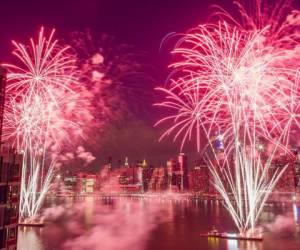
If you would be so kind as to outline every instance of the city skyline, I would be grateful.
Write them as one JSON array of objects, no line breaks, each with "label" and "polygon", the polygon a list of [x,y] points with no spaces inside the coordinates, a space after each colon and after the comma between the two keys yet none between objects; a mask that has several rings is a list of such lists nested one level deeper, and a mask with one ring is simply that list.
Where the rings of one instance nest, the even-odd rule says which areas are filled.
[{"label": "city skyline", "polygon": [[300,234],[300,3],[296,0],[186,0],[139,0],[81,0],[12,1],[3,2],[0,34],[0,115],[0,250],[116,250],[193,249],[264,250],[298,249]]}]

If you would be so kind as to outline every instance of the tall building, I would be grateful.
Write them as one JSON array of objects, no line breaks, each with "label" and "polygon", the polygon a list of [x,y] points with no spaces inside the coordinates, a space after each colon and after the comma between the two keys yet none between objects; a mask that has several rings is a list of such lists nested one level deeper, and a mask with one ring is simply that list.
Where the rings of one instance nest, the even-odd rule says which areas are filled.
[{"label": "tall building", "polygon": [[77,178],[76,175],[68,170],[64,173],[63,173],[61,178],[64,186],[64,190],[66,195],[73,195],[76,191],[77,182]]},{"label": "tall building", "polygon": [[2,134],[2,129],[3,119],[4,111],[5,97],[6,79],[6,69],[1,66],[0,67],[0,140],[1,142]]},{"label": "tall building", "polygon": [[150,191],[161,192],[165,190],[167,185],[166,172],[166,171],[165,167],[155,167],[153,170],[151,178],[149,184],[148,191]]},{"label": "tall building", "polygon": [[137,168],[137,183],[140,187],[140,191],[143,192],[144,192],[144,188],[143,173],[143,167],[139,166]]},{"label": "tall building", "polygon": [[0,161],[0,249],[12,250],[16,250],[17,244],[17,234],[19,215],[19,202],[20,198],[21,176],[22,156],[17,154],[11,149],[6,151],[2,150]]},{"label": "tall building", "polygon": [[86,173],[81,172],[76,174],[76,191],[81,194],[91,194],[97,191],[99,191],[99,185],[98,183],[96,174]]},{"label": "tall building", "polygon": [[148,166],[143,168],[143,191],[146,192],[149,190],[149,186],[154,170],[154,166],[150,165]]},{"label": "tall building", "polygon": [[109,155],[107,165],[110,170],[112,169],[112,157],[110,156]]},{"label": "tall building", "polygon": [[298,151],[296,156],[295,167],[295,173],[294,177],[295,183],[295,187],[296,193],[300,193],[300,151]]},{"label": "tall building", "polygon": [[177,162],[173,159],[169,159],[167,162],[167,189],[171,191],[178,191],[179,189],[178,185],[177,184],[177,178],[176,174],[177,170]]},{"label": "tall building", "polygon": [[167,189],[173,191],[183,191],[188,189],[188,169],[187,158],[186,154],[182,153],[178,155],[178,163],[176,160],[172,159],[168,160],[167,163]]},{"label": "tall building", "polygon": [[180,189],[181,191],[189,189],[188,188],[188,166],[187,155],[183,153],[180,153],[178,157],[179,172],[181,179],[180,186],[181,184]]},{"label": "tall building", "polygon": [[118,178],[119,180],[119,186],[121,190],[122,191],[127,193],[138,192],[143,192],[143,171],[142,167],[138,166],[131,166],[128,164],[129,165],[125,165],[115,171],[119,172]]},{"label": "tall building", "polygon": [[197,161],[195,166],[194,169],[190,170],[189,175],[189,190],[198,194],[208,194],[210,190],[210,175],[209,168],[205,161],[201,159]]},{"label": "tall building", "polygon": [[6,76],[6,70],[2,67],[0,67],[0,143],[1,147],[0,166],[0,249],[11,250],[16,250],[17,246],[17,234],[19,215],[19,209],[21,178],[22,156],[15,153],[16,152],[9,148],[4,148],[2,145],[2,128],[5,98]]}]

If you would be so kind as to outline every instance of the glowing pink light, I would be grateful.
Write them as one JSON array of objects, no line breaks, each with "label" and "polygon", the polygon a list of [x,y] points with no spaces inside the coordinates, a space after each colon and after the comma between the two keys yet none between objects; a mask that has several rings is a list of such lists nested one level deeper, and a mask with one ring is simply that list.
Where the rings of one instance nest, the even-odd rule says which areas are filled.
[{"label": "glowing pink light", "polygon": [[77,106],[77,99],[74,90],[77,83],[77,75],[74,57],[67,52],[68,47],[61,48],[53,38],[54,29],[48,38],[45,37],[43,27],[38,36],[37,44],[32,38],[29,47],[20,43],[13,42],[16,48],[13,53],[18,59],[18,65],[7,64],[8,71],[7,104],[4,119],[4,138],[8,141],[12,142],[23,155],[22,181],[21,186],[20,216],[23,221],[25,219],[34,220],[39,211],[52,180],[54,173],[56,161],[55,155],[57,155],[62,142],[65,141],[71,131],[80,129],[78,125],[68,118],[68,113],[75,111]]},{"label": "glowing pink light", "polygon": [[[281,21],[282,13],[270,20],[263,15],[260,8],[263,1],[256,1],[254,6],[259,15],[251,17],[244,6],[238,3],[242,18],[250,25],[240,24],[227,13],[223,11],[216,13],[227,18],[216,23],[201,25],[185,34],[177,43],[173,53],[178,61],[170,65],[173,69],[171,82],[167,88],[158,88],[165,96],[165,100],[157,105],[168,109],[174,113],[159,120],[157,124],[166,123],[170,126],[160,139],[173,134],[174,140],[181,139],[181,151],[186,141],[195,139],[198,151],[208,148],[212,150],[214,157],[210,162],[210,169],[213,176],[215,187],[222,197],[225,205],[238,228],[241,234],[247,234],[247,230],[251,229],[252,234],[255,230],[255,224],[262,209],[273,188],[286,168],[277,171],[268,177],[269,170],[276,153],[280,151],[289,152],[290,135],[294,128],[299,129],[299,110],[298,105],[300,101],[299,76],[297,72],[299,63],[295,56],[299,54],[299,42],[300,35],[296,32],[297,18],[296,13],[293,23],[290,15],[285,19],[289,22]],[[220,133],[224,136],[222,158],[214,146],[212,140]],[[267,157],[263,157],[264,151],[260,140],[267,144],[271,144],[273,148],[268,153]],[[201,136],[208,140],[208,145],[201,146]],[[278,5],[272,13],[276,13],[282,7]],[[258,23],[252,21],[257,17],[260,18]]]}]

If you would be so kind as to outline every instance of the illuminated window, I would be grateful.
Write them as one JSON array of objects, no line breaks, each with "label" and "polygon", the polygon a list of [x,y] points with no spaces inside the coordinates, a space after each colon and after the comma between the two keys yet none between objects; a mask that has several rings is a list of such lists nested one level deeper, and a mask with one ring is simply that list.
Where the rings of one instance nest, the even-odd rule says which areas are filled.
[{"label": "illuminated window", "polygon": [[8,239],[11,239],[9,240],[14,239],[16,238],[16,228],[15,227],[13,228],[9,228],[8,235]]},{"label": "illuminated window", "polygon": [[11,167],[11,175],[14,176],[19,176],[19,164],[13,164],[9,167]]},{"label": "illuminated window", "polygon": [[13,197],[14,195],[14,197],[19,195],[19,187],[15,185],[16,186],[12,186],[12,191],[11,189],[12,195]]}]

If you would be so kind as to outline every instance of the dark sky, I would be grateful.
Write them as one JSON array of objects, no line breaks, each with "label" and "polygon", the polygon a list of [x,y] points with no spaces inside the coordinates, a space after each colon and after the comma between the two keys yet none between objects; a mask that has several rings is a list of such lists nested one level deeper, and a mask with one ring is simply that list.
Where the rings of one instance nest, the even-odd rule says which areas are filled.
[{"label": "dark sky", "polygon": [[49,29],[55,27],[59,36],[63,36],[68,32],[88,28],[96,29],[100,32],[111,34],[121,41],[133,44],[137,47],[151,51],[157,51],[162,38],[167,34],[174,31],[181,32],[193,27],[206,19],[209,6],[214,3],[222,3],[223,6],[230,1],[196,0],[59,0],[18,0],[1,1],[0,30],[1,37],[0,52],[0,56],[4,59],[9,58],[10,43],[10,39],[21,40],[25,40],[39,29],[42,25]]},{"label": "dark sky", "polygon": [[[146,51],[150,56],[150,63],[157,67],[157,85],[162,85],[168,74],[166,67],[169,62],[168,51],[164,52],[158,50],[163,37],[171,32],[183,32],[207,20],[211,4],[217,4],[227,9],[232,9],[232,0],[226,0],[100,0],[5,0],[1,2],[0,27],[0,60],[7,62],[11,61],[12,39],[23,42],[27,42],[29,37],[35,36],[41,25],[50,30],[56,27],[58,39],[61,39],[72,31],[81,30],[88,28],[114,36],[118,42],[132,44],[138,49]],[[110,154],[116,159],[124,159],[125,155],[129,155],[132,161],[146,157],[156,164],[164,163],[167,158],[178,153],[178,145],[172,145],[171,141],[166,141],[161,144],[156,144],[160,131],[152,129],[151,122],[140,119],[136,121],[131,121],[122,128],[113,127],[114,139],[107,137],[103,140],[106,147],[100,150],[94,148],[90,149],[98,158],[94,165],[100,165]],[[138,134],[139,138],[132,140]],[[193,151],[192,147],[186,151]]]}]

